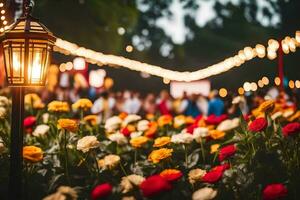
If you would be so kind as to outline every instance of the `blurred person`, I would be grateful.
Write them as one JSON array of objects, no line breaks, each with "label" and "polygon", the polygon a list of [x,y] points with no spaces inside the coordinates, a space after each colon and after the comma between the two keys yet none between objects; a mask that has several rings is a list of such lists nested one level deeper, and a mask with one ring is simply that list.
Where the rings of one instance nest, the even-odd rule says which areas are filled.
[{"label": "blurred person", "polygon": [[160,93],[160,95],[156,102],[157,104],[158,109],[161,115],[169,115],[171,114],[172,102],[170,99],[170,95],[169,94],[166,90],[162,90]]},{"label": "blurred person", "polygon": [[140,111],[141,105],[141,100],[139,98],[139,93],[135,93],[132,92],[128,94],[130,95],[125,99],[123,110],[123,111],[129,114],[136,114]]},{"label": "blurred person", "polygon": [[206,97],[201,94],[198,96],[197,102],[198,108],[199,106],[200,112],[203,114],[201,115],[207,116],[208,112],[208,101]]},{"label": "blurred person", "polygon": [[91,111],[93,114],[97,114],[100,115],[102,120],[106,120],[108,118],[112,116],[114,107],[115,105],[115,100],[113,97],[109,97],[109,96],[108,92],[103,92],[100,96],[94,103],[92,109],[91,107]]},{"label": "blurred person", "polygon": [[145,113],[146,114],[155,114],[156,110],[156,105],[155,101],[156,99],[154,94],[153,93],[149,93],[145,98],[143,104],[143,110]]},{"label": "blurred person", "polygon": [[209,95],[208,111],[208,115],[212,115],[213,114],[217,116],[219,116],[223,114],[224,112],[224,103],[218,95],[218,92],[215,90],[213,90]]},{"label": "blurred person", "polygon": [[201,113],[201,112],[198,106],[197,101],[197,95],[193,94],[191,95],[190,95],[186,101],[187,103],[186,108],[184,110],[184,114],[187,116],[191,116],[195,118],[196,117],[200,115]]}]

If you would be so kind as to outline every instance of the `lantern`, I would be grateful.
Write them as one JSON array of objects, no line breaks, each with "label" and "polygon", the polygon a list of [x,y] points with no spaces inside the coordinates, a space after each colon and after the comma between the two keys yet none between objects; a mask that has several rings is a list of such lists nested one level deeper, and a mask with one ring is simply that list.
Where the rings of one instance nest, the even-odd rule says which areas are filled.
[{"label": "lantern", "polygon": [[25,15],[17,20],[1,37],[2,43],[2,47],[4,58],[4,62],[6,73],[7,81],[9,86],[41,86],[45,85],[45,80],[48,66],[50,63],[51,54],[55,39],[52,33],[42,24],[38,20],[34,18],[30,15],[25,13]]}]

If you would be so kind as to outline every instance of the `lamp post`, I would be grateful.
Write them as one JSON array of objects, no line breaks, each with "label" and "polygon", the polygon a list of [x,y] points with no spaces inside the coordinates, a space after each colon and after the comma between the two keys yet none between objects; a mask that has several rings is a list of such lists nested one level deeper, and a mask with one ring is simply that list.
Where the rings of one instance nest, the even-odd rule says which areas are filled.
[{"label": "lamp post", "polygon": [[54,43],[56,39],[50,31],[36,19],[32,17],[30,13],[32,8],[33,2],[29,0],[24,0],[23,7],[23,15],[0,36],[2,53],[4,58],[4,63],[8,85],[12,90],[11,142],[10,147],[9,199],[22,199],[22,160],[23,138],[24,98],[24,87],[44,86],[47,70],[49,64]]}]

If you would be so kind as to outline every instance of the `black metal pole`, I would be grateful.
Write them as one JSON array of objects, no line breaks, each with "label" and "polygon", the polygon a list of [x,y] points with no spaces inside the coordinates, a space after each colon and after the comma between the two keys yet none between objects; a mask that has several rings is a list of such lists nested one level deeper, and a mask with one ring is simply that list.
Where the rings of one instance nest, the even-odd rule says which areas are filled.
[{"label": "black metal pole", "polygon": [[23,136],[24,128],[23,130],[24,108],[24,88],[20,87],[12,87],[12,104],[11,127],[11,132],[10,155],[10,161],[9,184],[9,199],[14,200],[22,200],[23,187],[22,186],[22,162],[23,140]]}]

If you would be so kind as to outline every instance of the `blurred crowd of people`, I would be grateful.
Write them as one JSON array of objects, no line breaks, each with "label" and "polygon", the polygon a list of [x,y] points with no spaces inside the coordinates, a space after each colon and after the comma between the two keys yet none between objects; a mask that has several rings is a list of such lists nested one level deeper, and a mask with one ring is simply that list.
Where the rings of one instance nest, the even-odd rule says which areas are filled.
[{"label": "blurred crowd of people", "polygon": [[300,103],[299,90],[289,91],[289,94],[280,91],[275,87],[270,88],[267,90],[262,89],[254,93],[247,93],[242,96],[230,93],[224,98],[221,98],[216,90],[211,91],[209,95],[205,96],[198,94],[193,94],[189,95],[185,93],[179,98],[173,98],[168,91],[164,90],[160,91],[158,94],[152,93],[148,93],[144,95],[138,92],[128,90],[115,92],[103,90],[98,91],[92,88],[88,88],[87,90],[80,90],[58,87],[52,93],[46,90],[42,90],[39,92],[43,101],[47,103],[53,100],[67,101],[73,103],[82,98],[88,98],[93,101],[93,106],[91,110],[91,114],[98,114],[108,119],[110,116],[124,112],[131,114],[138,114],[143,116],[147,114],[167,114],[174,115],[183,114],[187,116],[191,116],[196,117],[200,115],[208,116],[212,114],[219,116],[226,113],[231,118],[240,116],[242,114],[246,115],[251,110],[259,105],[266,99],[274,99],[278,101],[283,101],[286,105],[299,107]]}]

